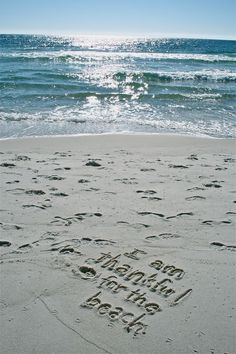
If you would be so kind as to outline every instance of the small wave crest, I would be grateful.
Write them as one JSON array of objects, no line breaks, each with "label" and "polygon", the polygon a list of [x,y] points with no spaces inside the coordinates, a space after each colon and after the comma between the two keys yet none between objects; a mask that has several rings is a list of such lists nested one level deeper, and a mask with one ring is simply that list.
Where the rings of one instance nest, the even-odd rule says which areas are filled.
[{"label": "small wave crest", "polygon": [[209,80],[223,82],[236,82],[236,73],[229,71],[216,69],[218,70],[209,70],[195,71],[163,72],[144,72],[134,73],[118,72],[113,75],[113,78],[117,81],[127,81],[127,79],[134,81],[140,80],[148,83],[153,82],[164,81],[162,82],[169,81],[178,81],[182,80],[183,81],[188,80],[201,81],[205,81]]},{"label": "small wave crest", "polygon": [[[23,92],[17,96],[18,101],[20,100],[27,101],[25,100],[34,101],[42,102],[49,101],[54,101],[59,104],[65,102],[65,101],[76,100],[76,102],[85,102],[91,98],[93,98],[101,102],[106,102],[111,104],[115,101],[126,102],[132,101],[134,100],[144,104],[147,102],[154,105],[159,102],[166,101],[183,101],[204,100],[202,101],[211,100],[236,100],[236,94],[232,93],[216,93],[203,92],[195,90],[195,92],[185,93],[172,93],[174,92],[154,94],[138,92],[140,93],[119,93],[115,92],[105,93],[98,93],[94,91],[57,93],[58,92],[50,93],[40,93],[42,92],[34,93],[25,93]],[[7,94],[2,96],[2,98],[15,101],[15,95]],[[29,88],[24,83],[22,89]],[[38,88],[45,88],[45,84],[43,87],[40,84]],[[32,85],[32,88],[36,88],[38,85]],[[21,88],[19,84],[17,88]],[[0,88],[1,90],[1,83]]]},{"label": "small wave crest", "polygon": [[148,60],[165,61],[169,62],[174,61],[180,62],[185,61],[189,62],[224,63],[236,63],[236,55],[232,54],[201,54],[179,53],[160,53],[138,52],[116,52],[90,51],[62,50],[56,51],[48,51],[16,52],[0,53],[0,59],[3,59],[15,61],[31,61],[35,60],[44,62],[51,61],[74,63],[100,62],[104,60],[114,62],[114,61],[131,60]]}]

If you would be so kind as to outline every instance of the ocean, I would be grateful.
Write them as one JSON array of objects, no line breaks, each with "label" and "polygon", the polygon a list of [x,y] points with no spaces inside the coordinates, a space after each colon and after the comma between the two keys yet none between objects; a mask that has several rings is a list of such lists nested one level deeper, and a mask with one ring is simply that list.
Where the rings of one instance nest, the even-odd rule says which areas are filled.
[{"label": "ocean", "polygon": [[85,36],[63,37],[32,35],[9,35],[0,34],[0,138],[52,135],[67,135],[122,132],[135,133],[152,133],[229,138],[236,137],[236,41],[195,39],[167,39]]}]

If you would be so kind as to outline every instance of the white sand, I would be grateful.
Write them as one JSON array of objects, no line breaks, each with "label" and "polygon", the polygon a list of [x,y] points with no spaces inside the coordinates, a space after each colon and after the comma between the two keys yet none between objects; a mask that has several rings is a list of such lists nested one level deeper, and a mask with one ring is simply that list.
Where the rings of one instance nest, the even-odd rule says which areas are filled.
[{"label": "white sand", "polygon": [[[235,207],[236,203],[235,166],[235,140],[200,139],[173,136],[143,135],[109,135],[62,138],[21,139],[0,141],[1,205],[1,240],[10,242],[1,244],[1,287],[0,298],[1,320],[1,353],[38,354],[104,353],[123,354],[139,353],[178,354],[202,353],[227,354],[234,353],[236,348],[235,299]],[[92,161],[102,166],[85,166]],[[97,298],[89,299],[97,293]],[[134,249],[141,250],[131,254]]]}]

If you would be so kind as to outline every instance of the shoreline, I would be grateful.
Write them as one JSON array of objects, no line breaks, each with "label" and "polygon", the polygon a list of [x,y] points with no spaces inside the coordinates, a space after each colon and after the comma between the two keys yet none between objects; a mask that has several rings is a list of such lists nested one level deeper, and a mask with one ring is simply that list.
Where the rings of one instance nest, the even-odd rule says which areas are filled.
[{"label": "shoreline", "polygon": [[24,136],[20,137],[16,137],[0,138],[0,144],[9,141],[24,141],[24,140],[32,142],[47,140],[70,140],[81,139],[79,140],[94,139],[107,139],[114,138],[118,140],[124,138],[126,141],[126,138],[130,138],[134,140],[143,139],[141,138],[153,140],[155,139],[163,142],[163,140],[172,140],[176,141],[179,140],[183,140],[183,142],[189,141],[196,142],[221,142],[236,142],[236,137],[225,137],[199,136],[195,136],[183,134],[175,134],[177,133],[170,134],[164,133],[126,132],[113,132],[109,133],[89,133],[61,135]]},{"label": "shoreline", "polygon": [[76,138],[82,137],[103,136],[111,136],[109,135],[116,136],[148,136],[179,137],[188,138],[199,139],[203,139],[224,140],[236,140],[236,137],[220,137],[204,135],[192,135],[177,133],[164,133],[152,132],[154,133],[148,132],[127,132],[123,131],[121,132],[115,132],[93,133],[86,133],[76,134],[54,135],[34,135],[30,136],[6,137],[0,138],[0,141],[11,140],[35,139],[54,138],[71,138],[69,137]]},{"label": "shoreline", "polygon": [[191,137],[187,136],[150,134],[95,134],[90,135],[50,137],[32,137],[0,140],[0,150],[10,150],[17,153],[18,150],[26,153],[30,152],[45,153],[52,153],[58,150],[68,150],[92,153],[101,153],[110,152],[114,149],[129,149],[135,153],[139,152],[145,156],[148,160],[148,154],[158,153],[160,156],[169,152],[172,155],[180,156],[186,154],[186,149],[190,149],[192,153],[206,152],[225,153],[233,153],[236,149],[236,139],[219,139]]}]

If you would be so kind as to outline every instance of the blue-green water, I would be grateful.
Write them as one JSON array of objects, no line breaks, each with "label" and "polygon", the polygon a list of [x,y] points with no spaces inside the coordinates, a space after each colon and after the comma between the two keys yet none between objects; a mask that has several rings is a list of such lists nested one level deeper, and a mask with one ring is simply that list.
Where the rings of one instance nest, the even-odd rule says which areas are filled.
[{"label": "blue-green water", "polygon": [[39,135],[54,135],[117,132],[134,132],[173,133],[190,135],[220,137],[236,137],[236,41],[184,39],[152,39],[97,37],[60,37],[21,35],[0,35],[0,138],[9,137]]}]

